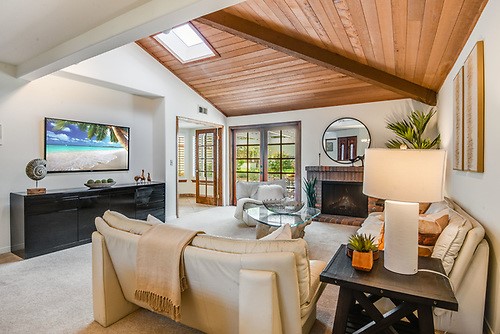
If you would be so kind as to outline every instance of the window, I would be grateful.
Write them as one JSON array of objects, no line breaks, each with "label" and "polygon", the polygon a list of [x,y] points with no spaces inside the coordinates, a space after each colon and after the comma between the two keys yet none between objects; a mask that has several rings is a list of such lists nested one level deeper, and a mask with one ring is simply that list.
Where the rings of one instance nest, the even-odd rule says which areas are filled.
[{"label": "window", "polygon": [[194,134],[192,137],[192,154],[191,158],[192,166],[191,165],[192,170],[192,174],[191,174],[195,179],[196,173],[196,137]]},{"label": "window", "polygon": [[178,177],[185,177],[185,137],[181,135],[180,134],[177,138],[178,151],[177,149],[178,155],[177,159],[178,163]]},{"label": "window", "polygon": [[211,57],[216,56],[215,52],[210,45],[190,22],[174,28],[169,31],[160,33],[153,37],[160,43],[183,64],[194,61]]},{"label": "window", "polygon": [[234,182],[233,187],[233,191],[237,181],[254,182],[282,179],[286,179],[287,189],[287,196],[299,198],[300,196],[300,123],[292,123],[261,125],[249,127],[233,128],[232,133],[234,154],[232,159],[234,172],[233,177]]}]

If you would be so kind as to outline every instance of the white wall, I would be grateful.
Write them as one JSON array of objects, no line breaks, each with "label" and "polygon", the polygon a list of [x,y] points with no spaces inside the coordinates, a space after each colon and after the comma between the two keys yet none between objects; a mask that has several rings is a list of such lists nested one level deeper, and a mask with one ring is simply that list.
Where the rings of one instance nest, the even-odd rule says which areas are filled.
[{"label": "white wall", "polygon": [[0,121],[3,131],[3,143],[0,147],[0,237],[0,253],[10,252],[10,226],[9,193],[22,191],[35,186],[34,182],[25,175],[25,166],[32,158],[43,157],[44,116],[120,125],[131,127],[130,149],[130,171],[50,174],[40,182],[39,186],[54,189],[81,187],[90,178],[113,178],[120,183],[131,183],[135,174],[142,168],[155,174],[153,163],[153,118],[158,105],[157,101],[54,76],[48,76],[30,83],[21,81],[0,73]]},{"label": "white wall", "polygon": [[498,148],[500,141],[500,133],[499,129],[500,119],[500,96],[499,91],[500,79],[500,42],[498,38],[500,31],[500,21],[497,16],[500,11],[500,1],[489,1],[469,39],[438,94],[439,124],[444,148],[452,153],[453,109],[453,94],[452,83],[454,77],[477,41],[484,40],[485,54],[485,173],[460,172],[452,170],[452,155],[448,154],[448,163],[446,187],[447,193],[484,225],[490,246],[490,260],[486,311],[486,318],[492,333],[500,333],[500,218],[498,213],[500,182],[500,152]]},{"label": "white wall", "polygon": [[302,178],[306,177],[305,166],[317,166],[319,163],[319,153],[321,153],[321,165],[339,165],[327,157],[322,147],[322,137],[324,132],[331,123],[336,120],[343,117],[351,117],[359,120],[367,126],[371,136],[371,147],[385,147],[385,142],[389,139],[394,137],[391,131],[385,129],[387,119],[400,118],[407,114],[409,110],[414,109],[425,111],[430,107],[415,101],[406,99],[407,100],[400,100],[322,108],[301,110],[286,112],[244,116],[234,117],[228,117],[227,122],[228,128],[234,126],[257,124],[274,123],[294,121],[301,121],[302,141],[301,150]]},{"label": "white wall", "polygon": [[[155,146],[155,154],[164,154],[165,178],[167,185],[167,214],[167,219],[175,218],[176,194],[175,188],[176,176],[176,117],[178,116],[226,126],[226,117],[219,111],[190,88],[138,46],[134,44],[129,44],[65,69],[63,75],[70,75],[83,81],[89,81],[101,85],[149,96],[155,96],[164,98],[163,107],[164,118],[162,121],[164,146]],[[228,170],[225,165],[226,139],[226,131],[224,131],[223,138],[224,145],[223,150],[223,170]],[[223,182],[225,191],[224,202],[228,201],[228,190],[227,178],[224,177]],[[207,115],[197,113],[198,105],[207,107],[208,111]],[[155,129],[160,128],[155,119]]]}]

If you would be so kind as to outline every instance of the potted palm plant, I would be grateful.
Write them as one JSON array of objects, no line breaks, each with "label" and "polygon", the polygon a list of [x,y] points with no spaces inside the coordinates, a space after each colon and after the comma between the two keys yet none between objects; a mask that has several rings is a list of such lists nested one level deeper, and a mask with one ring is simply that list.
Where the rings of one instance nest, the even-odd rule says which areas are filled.
[{"label": "potted palm plant", "polygon": [[314,178],[309,180],[309,179],[304,178],[303,182],[304,184],[304,188],[307,198],[307,206],[311,208],[315,208],[317,199],[316,198],[316,191],[315,187],[317,182],[317,178],[315,176]]},{"label": "potted palm plant", "polygon": [[373,266],[373,252],[378,250],[378,247],[373,236],[364,234],[354,234],[349,238],[348,247],[353,248],[352,261],[352,265],[355,269],[365,271],[370,271]]},{"label": "potted palm plant", "polygon": [[439,133],[435,138],[424,138],[424,133],[432,117],[437,113],[435,109],[426,113],[419,111],[413,111],[409,114],[408,118],[400,121],[388,122],[386,128],[393,131],[398,138],[389,140],[386,144],[386,147],[391,148],[429,149],[439,148],[440,141],[440,137]]}]

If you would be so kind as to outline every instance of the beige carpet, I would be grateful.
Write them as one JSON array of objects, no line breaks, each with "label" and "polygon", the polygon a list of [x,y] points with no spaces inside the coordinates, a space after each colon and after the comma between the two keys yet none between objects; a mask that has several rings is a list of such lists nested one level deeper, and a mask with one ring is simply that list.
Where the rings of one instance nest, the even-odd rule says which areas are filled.
[{"label": "beige carpet", "polygon": [[[93,321],[92,310],[91,266],[91,244],[77,247],[18,262],[0,264],[0,333],[165,333],[200,333],[163,317],[145,310],[139,310],[107,328],[102,327]],[[255,230],[237,222],[232,216],[235,207],[218,207],[195,213],[172,222],[190,228],[203,230],[210,234],[243,238],[255,238]],[[314,222],[306,228],[305,240],[309,243],[311,258],[328,261],[341,243],[345,243],[349,235],[355,231],[356,227]],[[316,334],[331,333],[338,289],[334,286],[328,285],[318,302],[317,320],[311,332]]]}]

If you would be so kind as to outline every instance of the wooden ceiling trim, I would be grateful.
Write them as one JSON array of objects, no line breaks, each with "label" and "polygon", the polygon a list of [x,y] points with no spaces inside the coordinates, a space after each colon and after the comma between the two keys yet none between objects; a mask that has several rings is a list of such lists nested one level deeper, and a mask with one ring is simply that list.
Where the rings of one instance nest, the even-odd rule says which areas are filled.
[{"label": "wooden ceiling trim", "polygon": [[459,52],[455,52],[455,50],[461,50],[464,48],[467,38],[463,38],[463,36],[470,36],[474,27],[470,22],[477,22],[486,5],[486,1],[480,0],[472,0],[464,3],[461,10],[460,15],[454,27],[447,45],[440,62],[440,65],[437,70],[432,85],[432,87],[440,88],[449,72],[459,56]]},{"label": "wooden ceiling trim", "polygon": [[391,0],[378,0],[376,3],[379,25],[381,32],[381,37],[382,43],[381,43],[383,50],[386,68],[386,72],[390,73],[395,75],[395,56],[394,39],[392,17],[392,9]]},{"label": "wooden ceiling trim", "polygon": [[368,66],[352,60],[335,53],[319,48],[313,45],[270,30],[254,23],[224,12],[217,12],[197,19],[201,22],[216,28],[253,41],[266,46],[293,56],[359,79],[382,88],[390,90],[398,94],[432,105],[436,105],[436,93],[431,90],[377,69]]}]

